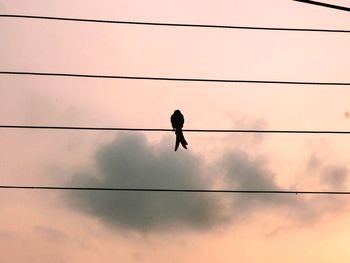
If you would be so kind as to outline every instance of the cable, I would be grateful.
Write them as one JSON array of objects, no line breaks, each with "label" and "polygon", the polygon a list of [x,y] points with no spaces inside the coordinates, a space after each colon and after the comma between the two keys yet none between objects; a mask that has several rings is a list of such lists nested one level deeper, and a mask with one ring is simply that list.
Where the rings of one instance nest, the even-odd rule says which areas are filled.
[{"label": "cable", "polygon": [[255,30],[276,31],[288,31],[311,32],[316,32],[339,33],[350,33],[350,30],[326,29],[301,28],[295,28],[273,27],[262,27],[240,26],[223,25],[201,24],[195,24],[173,23],[168,23],[146,22],[131,21],[111,20],[85,19],[77,18],[60,17],[44,16],[19,15],[9,14],[0,14],[0,17],[14,18],[37,19],[52,20],[67,21],[84,22],[99,23],[122,24],[134,25],[155,26],[180,27],[210,28],[225,29]]},{"label": "cable", "polygon": [[[155,128],[132,128],[110,127],[86,127],[64,126],[47,126],[25,125],[0,125],[0,129],[43,129],[66,130],[84,130],[107,131],[126,131],[135,132],[139,131],[152,132],[173,132],[173,129]],[[350,135],[350,131],[345,131],[323,130],[270,130],[248,129],[183,129],[184,132],[189,132],[222,133],[273,133],[306,134],[343,134]]]},{"label": "cable", "polygon": [[350,9],[350,8],[349,8],[342,6],[335,5],[321,2],[306,0],[294,0],[294,1],[310,4],[326,7],[340,10],[344,11],[348,11],[349,13]]},{"label": "cable", "polygon": [[91,78],[116,79],[141,80],[164,81],[169,81],[192,82],[207,82],[230,83],[243,83],[266,84],[273,84],[296,85],[322,85],[345,86],[349,86],[350,82],[324,82],[302,81],[289,81],[267,80],[251,80],[229,79],[213,79],[191,78],[181,78],[159,77],[130,76],[106,75],[77,74],[73,73],[60,73],[38,72],[29,72],[7,71],[0,71],[0,74],[13,75],[22,75],[43,76],[66,77]]},{"label": "cable", "polygon": [[33,190],[59,190],[82,191],[107,191],[130,192],[165,192],[188,193],[225,193],[248,194],[297,194],[320,195],[349,195],[350,192],[346,191],[308,191],[286,190],[242,190],[220,189],[179,189],[157,188],[111,188],[87,187],[70,187],[48,186],[20,186],[0,185],[0,189],[10,189]]}]

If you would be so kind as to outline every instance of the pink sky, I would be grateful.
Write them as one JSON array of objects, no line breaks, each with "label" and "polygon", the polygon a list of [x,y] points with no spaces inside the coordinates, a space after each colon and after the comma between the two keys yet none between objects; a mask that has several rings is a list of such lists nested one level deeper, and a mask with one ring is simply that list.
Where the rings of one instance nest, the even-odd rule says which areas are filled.
[{"label": "pink sky", "polygon": [[[142,230],[142,222],[135,227],[123,222],[119,214],[108,215],[100,206],[104,196],[96,198],[72,196],[66,193],[0,190],[0,249],[2,262],[214,262],[349,262],[348,242],[350,233],[348,197],[322,197],[290,196],[282,199],[278,196],[260,197],[212,195],[183,197],[184,205],[215,201],[223,209],[216,213],[211,226],[200,230],[191,219],[195,212],[182,211],[177,223],[166,215],[167,207],[177,211],[171,197],[163,196],[169,202],[154,210],[161,219],[162,228],[151,224]],[[350,54],[350,35],[337,33],[279,32],[184,28],[151,27],[0,18],[0,70],[171,77],[284,80],[299,81],[349,82]],[[126,137],[125,133],[73,131],[0,130],[0,184],[27,185],[57,185],[120,182],[117,175],[102,169],[113,167],[124,154],[119,151],[127,141],[133,145],[125,154],[125,163],[129,162],[137,169],[153,169],[166,177],[152,177],[149,181],[155,184],[186,183],[190,186],[197,186],[199,178],[212,187],[274,186],[284,189],[313,190],[349,190],[349,138],[345,135],[312,135],[185,134],[190,146],[188,151],[181,150],[173,155],[173,134],[160,133],[144,134],[148,141],[142,143],[135,133]],[[276,85],[201,83],[84,79],[1,75],[0,80],[0,124],[14,124],[170,128],[169,117],[177,107],[185,114],[187,129],[242,128],[350,130],[350,119],[345,114],[350,111],[350,89],[345,86]],[[157,22],[341,29],[350,29],[350,13],[289,1],[179,1],[132,1],[128,0],[74,1],[61,0],[43,1],[0,0],[0,13]],[[132,215],[133,210],[123,211],[120,200],[108,199],[107,207]],[[167,156],[174,156],[174,163],[189,165],[184,168],[168,165]],[[77,206],[70,198],[83,202],[81,207]],[[95,210],[86,213],[84,205]],[[189,172],[187,177],[175,171]],[[135,176],[131,171],[126,182]],[[110,158],[112,163],[104,163]]]}]

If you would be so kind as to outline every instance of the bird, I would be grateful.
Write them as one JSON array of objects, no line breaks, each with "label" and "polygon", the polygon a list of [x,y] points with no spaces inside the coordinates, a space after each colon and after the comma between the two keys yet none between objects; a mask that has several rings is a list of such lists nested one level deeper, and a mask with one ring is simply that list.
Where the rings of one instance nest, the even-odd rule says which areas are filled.
[{"label": "bird", "polygon": [[180,143],[186,150],[188,144],[184,137],[182,130],[184,122],[184,117],[181,112],[180,110],[175,110],[173,114],[171,116],[171,122],[174,132],[175,130],[176,137],[175,150],[176,152],[178,148]]}]

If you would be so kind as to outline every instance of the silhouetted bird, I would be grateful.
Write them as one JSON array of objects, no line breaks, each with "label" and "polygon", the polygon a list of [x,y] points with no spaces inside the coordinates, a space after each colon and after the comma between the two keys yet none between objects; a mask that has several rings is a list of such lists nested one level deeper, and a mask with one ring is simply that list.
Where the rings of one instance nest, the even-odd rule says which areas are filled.
[{"label": "silhouetted bird", "polygon": [[171,120],[172,126],[175,132],[176,136],[175,150],[176,152],[178,148],[180,143],[186,150],[187,148],[186,144],[187,145],[188,144],[184,138],[182,130],[184,122],[184,116],[181,114],[180,110],[175,110],[171,117]]}]

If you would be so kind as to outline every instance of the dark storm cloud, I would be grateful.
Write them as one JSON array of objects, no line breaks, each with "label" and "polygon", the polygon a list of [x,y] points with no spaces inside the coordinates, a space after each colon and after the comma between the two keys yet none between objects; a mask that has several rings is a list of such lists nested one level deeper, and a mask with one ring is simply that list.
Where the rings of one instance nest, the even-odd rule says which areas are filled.
[{"label": "dark storm cloud", "polygon": [[[193,189],[210,187],[209,183],[201,177],[203,173],[200,159],[188,152],[175,153],[171,150],[160,145],[156,146],[150,146],[142,135],[123,135],[117,137],[113,142],[100,148],[96,155],[96,174],[82,173],[74,178],[73,185],[101,187],[142,188],[183,188]],[[124,228],[144,231],[157,229],[172,228],[181,226],[201,229],[211,227],[223,219],[219,200],[206,194],[141,192],[82,192],[73,194],[72,199],[76,206],[112,225],[124,227]]]}]

